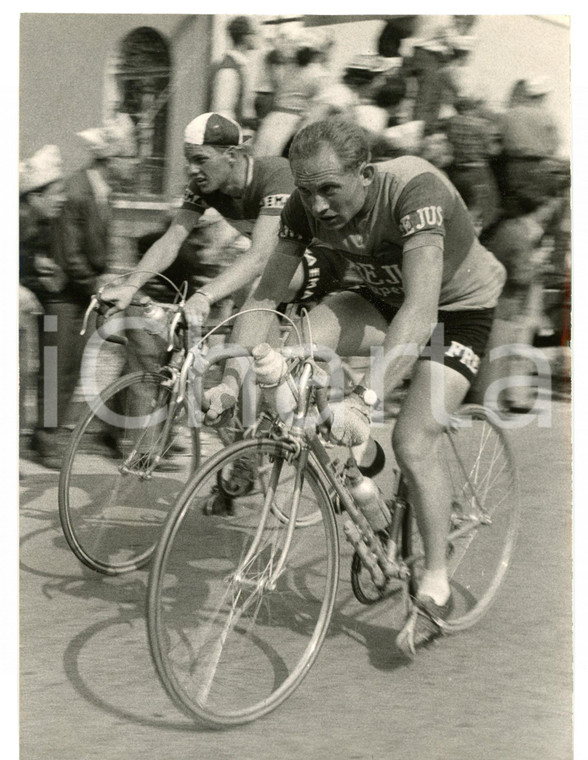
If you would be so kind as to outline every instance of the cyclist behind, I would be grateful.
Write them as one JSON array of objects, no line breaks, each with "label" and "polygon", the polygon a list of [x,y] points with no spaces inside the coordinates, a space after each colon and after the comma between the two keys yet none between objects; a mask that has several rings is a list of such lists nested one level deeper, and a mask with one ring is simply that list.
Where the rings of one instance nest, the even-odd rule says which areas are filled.
[{"label": "cyclist behind", "polygon": [[[308,243],[314,239],[357,268],[364,284],[329,296],[309,313],[315,344],[333,349],[342,357],[368,353],[373,346],[382,345],[384,359],[373,361],[357,388],[343,403],[344,418],[355,424],[330,429],[341,444],[354,445],[361,442],[349,433],[363,419],[367,439],[372,405],[411,372],[410,387],[393,431],[393,449],[408,484],[425,550],[425,568],[416,600],[419,611],[414,644],[429,640],[440,632],[432,620],[446,618],[452,607],[446,564],[446,548],[451,505],[446,476],[438,455],[445,417],[459,408],[477,371],[491,327],[494,309],[505,280],[504,268],[477,240],[466,206],[445,175],[421,158],[406,156],[375,165],[370,163],[369,149],[363,130],[350,122],[335,119],[313,123],[296,134],[289,155],[296,187],[282,211],[279,238],[256,291],[243,308],[273,307],[283,299]],[[235,400],[239,387],[234,364],[227,365],[222,385],[207,392],[209,423]],[[262,341],[268,322],[264,313],[240,315],[231,340],[250,349]]]},{"label": "cyclist behind", "polygon": [[[216,113],[206,113],[195,118],[185,129],[184,150],[190,176],[181,207],[166,232],[148,249],[135,269],[129,273],[124,283],[105,286],[102,298],[112,305],[107,313],[108,317],[128,307],[136,291],[148,282],[154,272],[162,272],[174,262],[182,245],[207,208],[214,208],[241,233],[251,238],[251,246],[230,265],[196,292],[187,302],[187,315],[200,323],[206,322],[212,305],[248,286],[260,275],[273,249],[279,227],[280,213],[294,188],[293,180],[288,160],[280,157],[253,158],[244,144],[241,128],[235,121]],[[340,261],[328,261],[319,251],[307,252],[297,264],[295,275],[282,301],[288,302],[297,297],[301,299],[316,298],[338,282],[344,270]]]}]

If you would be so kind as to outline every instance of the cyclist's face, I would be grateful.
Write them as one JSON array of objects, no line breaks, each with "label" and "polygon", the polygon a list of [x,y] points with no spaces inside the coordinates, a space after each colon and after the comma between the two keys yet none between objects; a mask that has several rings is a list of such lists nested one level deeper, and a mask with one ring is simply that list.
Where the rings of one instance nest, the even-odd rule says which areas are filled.
[{"label": "cyclist's face", "polygon": [[209,194],[223,187],[231,179],[232,165],[229,155],[226,151],[207,145],[200,146],[192,145],[185,143],[184,152],[188,167],[188,171],[191,178],[195,179],[199,189],[204,194]]},{"label": "cyclist's face", "polygon": [[46,186],[39,191],[30,194],[30,204],[44,217],[48,219],[57,218],[60,214],[66,200],[65,191],[65,184],[60,180],[52,183]]},{"label": "cyclist's face", "polygon": [[314,217],[329,228],[338,229],[342,227],[361,211],[364,205],[370,184],[373,180],[373,166],[364,163],[351,170],[346,169],[337,155],[329,145],[322,145],[316,154],[293,162],[292,169],[296,185],[304,205]]}]

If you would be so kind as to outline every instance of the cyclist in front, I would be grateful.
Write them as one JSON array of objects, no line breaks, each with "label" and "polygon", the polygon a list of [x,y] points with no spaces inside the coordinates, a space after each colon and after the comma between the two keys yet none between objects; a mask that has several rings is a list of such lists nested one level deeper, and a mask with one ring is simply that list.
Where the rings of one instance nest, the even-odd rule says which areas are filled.
[{"label": "cyclist in front", "polygon": [[[392,442],[396,458],[407,481],[425,551],[425,568],[415,602],[419,610],[414,639],[415,646],[424,643],[440,633],[435,621],[445,619],[453,608],[445,558],[451,505],[445,473],[438,455],[445,420],[460,407],[479,366],[490,331],[495,306],[505,280],[505,269],[478,241],[465,204],[445,175],[423,159],[407,156],[372,165],[365,133],[351,122],[335,119],[316,122],[302,129],[293,140],[289,157],[296,187],[282,211],[279,236],[258,287],[243,308],[273,307],[283,299],[306,248],[312,239],[356,267],[364,284],[330,295],[310,312],[313,340],[345,357],[367,353],[378,344],[383,350],[379,360],[373,361],[355,390],[343,403],[344,418],[355,423],[331,429],[340,444],[357,445],[357,420],[365,420],[363,440],[368,437],[372,406],[411,373],[410,386],[395,426]],[[228,364],[221,385],[207,392],[208,421],[212,423],[237,396],[239,383],[234,364]],[[262,341],[269,321],[264,312],[239,316],[231,340],[250,349]]]}]

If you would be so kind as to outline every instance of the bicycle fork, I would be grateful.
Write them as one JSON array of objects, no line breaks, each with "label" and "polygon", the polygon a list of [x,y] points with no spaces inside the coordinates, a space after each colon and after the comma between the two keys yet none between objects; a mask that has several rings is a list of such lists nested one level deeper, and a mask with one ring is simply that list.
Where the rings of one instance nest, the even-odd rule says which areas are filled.
[{"label": "bicycle fork", "polygon": [[[158,444],[150,456],[147,466],[139,474],[140,479],[147,480],[151,478],[154,470],[156,469],[165,453],[166,442],[170,439],[177,408],[183,400],[183,387],[177,371],[174,369],[169,378],[165,383],[165,387],[171,387],[171,392],[168,404],[168,410],[161,431],[158,436]],[[152,403],[154,411],[147,415],[147,422],[134,444],[133,448],[119,467],[119,471],[123,474],[129,474],[135,472],[133,466],[142,455],[140,447],[150,429],[156,429],[157,424],[153,418],[164,410],[165,406],[160,403],[166,394],[160,390],[156,398]]]},{"label": "bicycle fork", "polygon": [[297,515],[303,483],[303,474],[307,463],[308,451],[302,450],[297,460],[292,506],[289,517],[285,540],[275,567],[268,564],[268,572],[261,578],[247,578],[247,571],[255,557],[263,539],[266,523],[270,514],[284,460],[280,458],[273,463],[271,478],[268,486],[260,519],[254,537],[245,557],[232,577],[239,587],[249,587],[264,591],[274,591],[279,578],[284,571],[289,550],[296,525]]}]

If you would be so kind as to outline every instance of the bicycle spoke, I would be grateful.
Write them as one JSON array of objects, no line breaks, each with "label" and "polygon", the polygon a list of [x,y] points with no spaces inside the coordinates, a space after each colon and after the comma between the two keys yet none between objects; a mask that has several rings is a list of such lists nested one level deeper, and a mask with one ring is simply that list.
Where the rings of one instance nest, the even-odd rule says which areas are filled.
[{"label": "bicycle spoke", "polygon": [[[148,611],[150,645],[159,675],[174,701],[190,715],[216,725],[242,723],[277,706],[306,674],[308,661],[314,658],[323,639],[333,602],[337,575],[336,528],[326,492],[307,471],[299,498],[320,505],[322,519],[314,526],[297,529],[295,520],[279,520],[272,508],[276,502],[289,511],[288,500],[294,499],[295,466],[282,457],[283,444],[262,440],[251,440],[232,445],[212,458],[198,472],[166,525],[151,578]],[[265,487],[255,487],[233,498],[231,516],[204,513],[202,507],[215,486],[219,470],[229,473],[235,464],[244,461],[258,463],[271,461],[271,469],[265,471]]]}]

